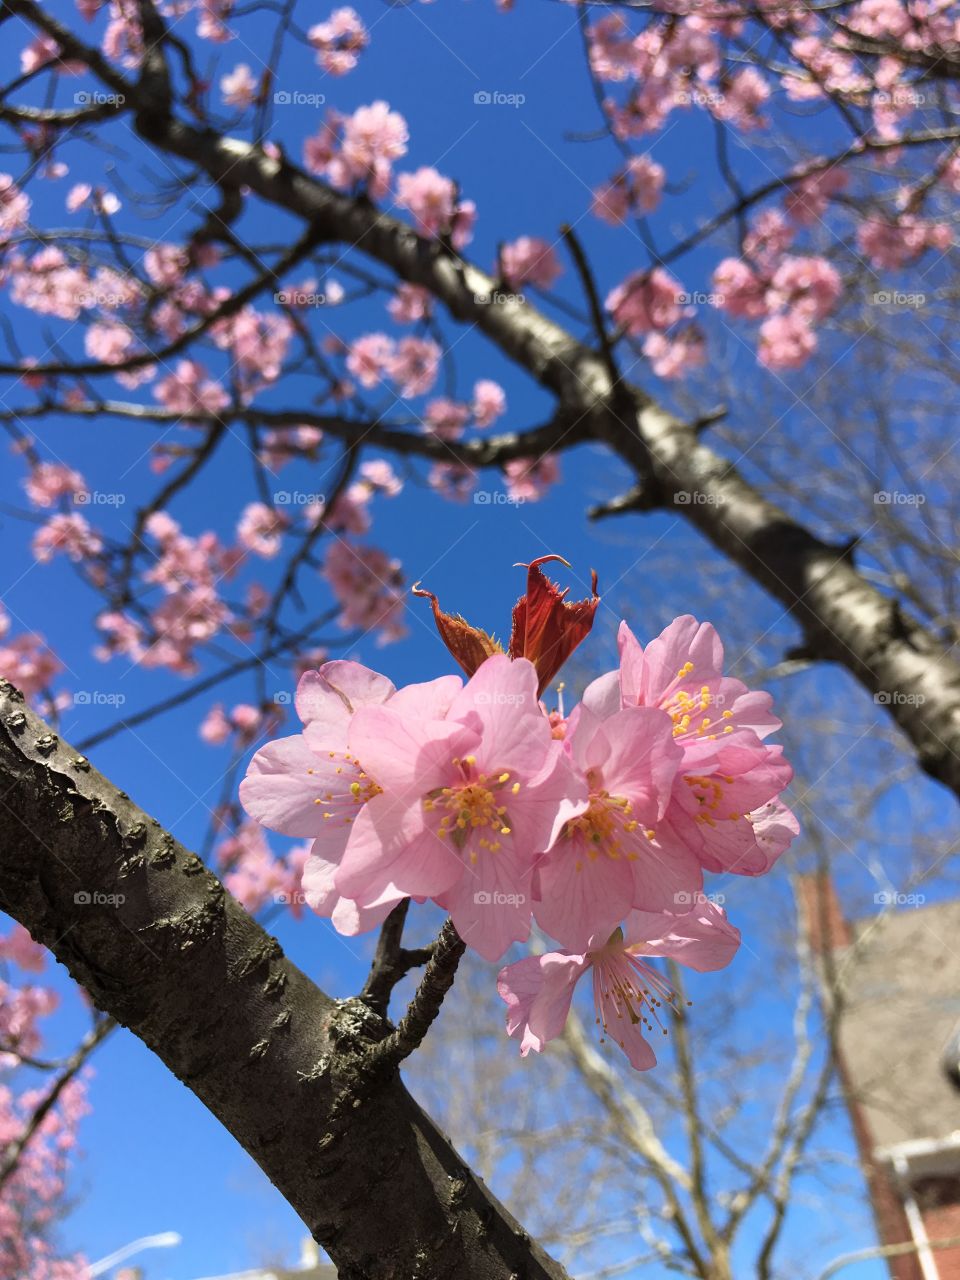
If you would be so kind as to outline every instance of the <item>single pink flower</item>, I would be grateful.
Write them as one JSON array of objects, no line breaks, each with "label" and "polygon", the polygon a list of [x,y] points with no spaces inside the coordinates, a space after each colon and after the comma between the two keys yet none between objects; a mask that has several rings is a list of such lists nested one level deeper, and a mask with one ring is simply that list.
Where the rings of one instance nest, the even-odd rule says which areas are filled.
[{"label": "single pink flower", "polygon": [[659,972],[648,963],[648,958],[670,958],[702,973],[727,966],[739,946],[740,932],[728,922],[722,909],[706,901],[684,915],[632,911],[622,928],[616,929],[607,942],[581,954],[550,953],[529,957],[501,969],[497,990],[508,1006],[506,1025],[509,1036],[521,1039],[521,1056],[542,1051],[545,1044],[563,1033],[577,981],[592,970],[595,1011],[604,1036],[617,1042],[635,1068],[642,1071],[656,1065],[656,1055],[643,1031],[667,1033],[659,1014],[664,1005],[676,1007],[676,996]]}]

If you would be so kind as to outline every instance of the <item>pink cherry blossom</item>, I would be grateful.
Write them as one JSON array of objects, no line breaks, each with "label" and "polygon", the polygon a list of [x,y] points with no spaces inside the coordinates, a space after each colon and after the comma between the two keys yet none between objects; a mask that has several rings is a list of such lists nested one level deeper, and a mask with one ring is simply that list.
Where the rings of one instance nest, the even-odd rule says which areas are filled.
[{"label": "pink cherry blossom", "polygon": [[758,357],[761,364],[773,370],[790,370],[802,367],[817,348],[818,342],[809,320],[798,312],[786,312],[769,317],[760,327]]},{"label": "pink cherry blossom", "polygon": [[197,34],[200,39],[205,39],[218,44],[231,39],[231,33],[226,25],[236,0],[199,0],[198,8],[199,12],[197,27]]},{"label": "pink cherry blossom", "polygon": [[743,260],[734,258],[724,258],[715,269],[712,278],[713,287],[716,292],[716,305],[732,315],[756,319],[767,315],[766,285],[762,278]]},{"label": "pink cherry blossom", "polygon": [[301,426],[276,428],[265,431],[261,438],[261,446],[258,455],[264,466],[277,473],[282,467],[294,459],[302,457],[315,458],[317,450],[323,439],[323,431],[317,427],[302,425]]},{"label": "pink cherry blossom", "polygon": [[62,552],[75,562],[80,562],[101,552],[103,548],[103,542],[84,517],[78,514],[55,514],[37,531],[32,541],[33,554],[40,564],[49,562],[55,554]]},{"label": "pink cherry blossom", "polygon": [[649,359],[654,373],[659,377],[670,379],[684,377],[690,370],[702,366],[706,359],[706,349],[702,333],[695,326],[688,326],[672,337],[656,332],[648,333],[643,344],[643,353]]},{"label": "pink cherry blossom", "polygon": [[402,570],[399,562],[377,547],[363,546],[338,539],[330,545],[324,564],[323,574],[341,608],[340,625],[345,630],[377,631],[379,643],[387,643],[401,638],[407,633],[403,621],[406,603]]},{"label": "pink cherry blossom", "polygon": [[87,183],[74,185],[67,197],[66,204],[68,211],[74,212],[83,207],[88,207],[95,211],[110,216],[118,212],[122,205],[116,194],[101,187],[93,188]]},{"label": "pink cherry blossom", "polygon": [[472,414],[471,406],[445,397],[429,400],[423,414],[424,426],[432,433],[445,440],[456,440],[463,434]]},{"label": "pink cherry blossom", "polygon": [[474,384],[472,411],[475,424],[478,428],[487,428],[506,411],[506,396],[502,387],[497,383],[489,379],[481,379]]},{"label": "pink cherry blossom", "polygon": [[656,1054],[643,1032],[667,1034],[661,1010],[677,1006],[677,997],[662,975],[648,961],[658,957],[671,959],[702,973],[725,967],[732,959],[740,943],[740,932],[726,920],[723,910],[707,901],[686,914],[632,912],[607,940],[580,954],[549,953],[529,956],[500,970],[497,989],[508,1007],[506,1026],[509,1036],[520,1039],[521,1056],[542,1051],[546,1043],[562,1035],[578,980],[591,971],[597,1020],[604,1036],[619,1044],[636,1070],[645,1070],[656,1064]]},{"label": "pink cherry blossom", "polygon": [[387,305],[387,310],[397,324],[412,324],[429,317],[432,313],[432,297],[427,290],[415,285],[401,284]]},{"label": "pink cherry blossom", "polygon": [[378,788],[356,818],[335,881],[338,891],[370,909],[407,895],[433,898],[449,912],[462,939],[487,959],[498,959],[512,941],[525,939],[530,929],[533,869],[537,853],[551,847],[565,821],[586,809],[585,790],[572,773],[537,702],[537,674],[532,662],[496,655],[487,659],[445,710],[423,695],[411,697],[407,705],[390,704],[358,710],[349,727],[349,749]]},{"label": "pink cherry blossom", "polygon": [[723,93],[713,106],[713,113],[718,119],[728,122],[745,133],[763,127],[767,122],[762,113],[762,109],[770,97],[771,91],[770,85],[760,72],[752,67],[747,67],[733,75],[723,89]]},{"label": "pink cherry blossom", "polygon": [[382,333],[373,333],[358,338],[351,344],[345,366],[363,387],[372,388],[383,380],[394,358],[396,346],[393,339]]},{"label": "pink cherry blossom", "polygon": [[244,509],[237,526],[237,538],[242,547],[264,558],[274,558],[281,549],[282,535],[289,525],[289,519],[284,513],[261,502],[249,503]]},{"label": "pink cherry blossom", "polygon": [[335,10],[325,22],[317,24],[310,28],[307,34],[309,42],[317,51],[317,62],[330,74],[340,76],[354,69],[361,53],[369,42],[368,32],[358,14],[350,7],[342,7]]},{"label": "pink cherry blossom", "polygon": [[135,334],[125,325],[118,322],[93,323],[86,331],[84,338],[85,351],[93,359],[108,364],[116,364],[125,360],[135,349],[137,345]]},{"label": "pink cherry blossom", "polygon": [[608,295],[605,304],[619,326],[632,336],[641,336],[653,330],[667,329],[683,315],[680,298],[682,286],[662,268],[655,268],[649,273],[638,272],[629,276]]},{"label": "pink cherry blossom", "polygon": [[220,383],[207,377],[207,371],[203,365],[194,360],[181,360],[176,364],[174,372],[159,382],[154,389],[154,395],[170,412],[186,415],[215,416],[229,405],[229,396]]},{"label": "pink cherry blossom", "polygon": [[595,681],[584,694],[584,704],[599,715],[610,716],[618,706],[658,707],[671,718],[674,743],[683,751],[663,820],[654,824],[653,841],[666,857],[682,848],[692,853],[703,868],[752,875],[766,873],[798,832],[796,820],[778,798],[793,776],[780,748],[762,741],[781,725],[771,711],[772,698],[764,692],[752,692],[740,680],[723,675],[723,648],[714,627],[684,614],[644,649],[624,622],[619,629],[620,669]]},{"label": "pink cherry blossom", "polygon": [[902,215],[894,223],[877,218],[869,218],[857,229],[857,243],[860,250],[875,268],[898,270],[911,263],[930,247],[943,252],[953,244],[953,232],[948,224],[924,222],[911,215]]},{"label": "pink cherry blossom", "polygon": [[307,850],[294,850],[284,857],[277,857],[269,847],[262,828],[254,822],[242,822],[234,832],[217,845],[216,858],[225,886],[249,912],[255,913],[270,905],[286,905],[296,907],[299,897],[299,881]]},{"label": "pink cherry blossom", "polygon": [[240,110],[246,110],[256,99],[259,88],[257,80],[248,64],[240,63],[232,71],[221,78],[220,87],[224,103]]},{"label": "pink cherry blossom", "polygon": [[[307,137],[304,142],[303,151],[304,165],[311,172],[320,174],[327,171],[333,162],[339,145],[339,118],[332,113],[320,125],[316,133]],[[345,186],[349,184],[349,177],[345,168],[341,167],[337,171]]]},{"label": "pink cherry blossom", "polygon": [[360,465],[359,472],[362,483],[368,490],[392,497],[399,495],[403,488],[403,482],[396,473],[391,463],[385,458],[367,459]]},{"label": "pink cherry blossom", "polygon": [[[313,844],[304,869],[304,888],[309,906],[330,918],[341,931],[353,933],[371,926],[387,912],[364,912],[336,892],[330,876],[340,863],[357,816],[378,789],[348,747],[348,734],[353,715],[362,707],[384,705],[397,693],[394,685],[384,677],[355,662],[338,660],[325,663],[319,670],[305,672],[298,685],[295,706],[305,728],[302,733],[268,743],[254,755],[240,789],[240,799],[248,813],[264,826],[289,836],[312,838]],[[449,702],[462,684],[457,677],[444,677],[429,686],[431,696]]]},{"label": "pink cherry blossom", "polygon": [[461,502],[465,501],[476,487],[478,480],[477,473],[466,464],[447,462],[435,463],[429,473],[428,480],[429,486],[446,499]]},{"label": "pink cherry blossom", "polygon": [[9,934],[0,938],[0,958],[17,965],[23,971],[35,973],[42,971],[45,966],[47,951],[42,945],[35,942],[27,930],[21,924],[15,924]]},{"label": "pink cherry blossom", "polygon": [[475,212],[472,202],[460,202],[456,184],[430,167],[422,167],[412,173],[400,173],[397,178],[396,204],[412,213],[419,233],[428,237],[446,236],[458,248],[463,248],[470,241]]},{"label": "pink cherry blossom", "polygon": [[504,464],[504,478],[509,495],[514,502],[531,502],[540,500],[560,478],[560,465],[558,457],[553,453],[536,458],[512,459]]},{"label": "pink cherry blossom", "polygon": [[158,243],[144,254],[144,268],[150,280],[159,287],[171,287],[180,283],[188,266],[188,259],[185,250],[180,246],[169,243]]},{"label": "pink cherry blossom", "polygon": [[406,154],[408,135],[406,121],[397,113],[391,111],[387,103],[381,100],[359,108],[343,121],[341,146],[328,167],[334,185],[345,188],[359,182],[366,184],[373,199],[382,199],[388,192],[393,161]]},{"label": "pink cherry blossom", "polygon": [[749,261],[763,272],[769,272],[775,267],[795,239],[796,229],[778,208],[768,208],[757,215],[744,239],[744,252]]},{"label": "pink cherry blossom", "polygon": [[20,190],[11,175],[0,172],[0,243],[4,243],[28,222],[31,204],[29,196]]},{"label": "pink cherry blossom", "polygon": [[826,259],[815,257],[786,256],[772,277],[768,300],[771,309],[782,308],[794,311],[813,323],[821,321],[834,310],[842,292],[842,281],[838,272]]},{"label": "pink cherry blossom", "polygon": [[224,710],[222,704],[215,704],[206,715],[199,728],[199,734],[202,740],[211,745],[221,745],[228,741],[233,731],[233,725]]},{"label": "pink cherry blossom", "polygon": [[33,466],[23,485],[31,502],[38,507],[47,508],[53,507],[63,498],[70,498],[87,491],[86,482],[80,473],[62,463],[40,462]]},{"label": "pink cherry blossom", "polygon": [[415,397],[429,392],[435,384],[439,369],[441,353],[440,347],[432,340],[406,336],[398,342],[388,362],[387,370],[392,380],[398,384],[399,394],[404,397]]},{"label": "pink cherry blossom", "polygon": [[515,241],[506,244],[501,247],[499,266],[504,282],[515,290],[526,284],[549,289],[561,273],[563,269],[552,246],[542,239],[523,235]]},{"label": "pink cherry blossom", "polygon": [[623,80],[636,71],[637,65],[636,51],[632,35],[623,14],[608,14],[587,29],[591,67],[596,76],[602,80],[615,81]]},{"label": "pink cherry blossom", "polygon": [[88,296],[88,282],[84,271],[71,265],[62,251],[53,245],[41,250],[23,264],[23,269],[14,275],[11,290],[11,297],[14,302],[42,315],[51,315],[67,320],[77,320]]},{"label": "pink cherry blossom", "polygon": [[683,753],[673,740],[671,718],[659,708],[628,707],[605,718],[583,705],[573,713],[565,738],[572,764],[589,789],[589,808],[566,825],[554,847],[538,865],[539,895],[533,911],[540,926],[565,947],[583,951],[596,936],[605,939],[633,907],[656,911],[672,908],[683,894],[695,894],[703,884],[700,866],[693,854],[665,854],[653,845],[653,826],[663,817],[671,796],[674,778]]},{"label": "pink cherry blossom", "polygon": [[825,216],[830,200],[848,185],[847,174],[838,167],[824,169],[797,182],[793,185],[785,203],[786,212],[799,225],[811,225]]},{"label": "pink cherry blossom", "polygon": [[625,168],[616,174],[609,183],[594,191],[592,213],[614,226],[625,222],[631,214],[652,212],[659,205],[665,179],[665,170],[647,154],[631,158]]}]

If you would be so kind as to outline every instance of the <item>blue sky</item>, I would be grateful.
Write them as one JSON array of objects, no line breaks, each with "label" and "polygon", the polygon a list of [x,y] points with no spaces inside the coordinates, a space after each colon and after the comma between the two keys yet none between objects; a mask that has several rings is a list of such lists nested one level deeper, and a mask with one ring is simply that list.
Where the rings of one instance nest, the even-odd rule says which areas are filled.
[{"label": "blue sky", "polygon": [[[491,264],[498,241],[530,233],[554,239],[563,220],[577,223],[605,291],[646,261],[632,232],[613,232],[586,216],[591,188],[614,171],[618,158],[609,142],[570,143],[568,133],[590,133],[598,122],[571,6],[523,0],[512,14],[497,14],[489,0],[389,7],[357,0],[373,38],[357,72],[340,81],[323,76],[306,52],[295,48],[277,72],[276,89],[323,93],[343,111],[382,97],[409,120],[412,142],[401,168],[432,164],[455,177],[480,210],[471,256]],[[185,1237],[180,1250],[143,1257],[148,1280],[186,1280],[297,1254],[302,1227],[234,1141],[134,1038],[123,1031],[97,1061],[75,1183],[76,1207],[63,1228],[63,1240],[95,1259],[136,1236],[173,1228]],[[433,495],[416,467],[402,498],[375,500],[372,539],[401,557],[409,582],[420,578],[450,607],[503,634],[523,580],[513,563],[556,551],[570,559],[572,592],[585,595],[591,567],[599,569],[604,593],[593,660],[609,657],[614,621],[626,613],[647,636],[675,614],[698,610],[701,575],[722,576],[727,570],[680,517],[663,513],[589,526],[583,510],[629,486],[629,478],[601,449],[587,446],[561,461],[568,482],[536,505],[446,505]],[[28,552],[31,529],[8,512],[24,506],[16,464],[0,475],[4,561],[1,596],[18,629],[40,630],[68,666],[58,687],[122,696],[124,713],[180,688],[178,677],[133,669],[123,660],[104,666],[92,658],[94,599],[63,565],[37,567]],[[197,740],[197,710],[214,700],[209,697],[105,743],[93,752],[95,764],[189,845],[201,841],[227,756]],[[92,489],[124,493],[125,504],[102,515],[116,536],[158,483],[146,467],[147,448],[164,435],[160,428],[53,420],[34,429],[44,450],[82,469]],[[712,211],[707,198],[714,162],[695,117],[680,115],[649,147],[683,189],[667,199],[651,224],[663,244]],[[190,533],[211,527],[229,540],[240,507],[254,498],[246,442],[237,436],[211,471],[172,510]],[[275,927],[291,957],[335,996],[354,992],[365,971],[368,941],[345,941],[312,918],[300,925],[280,920]],[[350,654],[384,670],[397,683],[429,677],[450,667],[422,601],[411,601],[408,639],[381,651],[367,638]],[[500,379],[508,392],[510,428],[536,423],[550,408],[550,402],[475,336],[455,349],[461,387],[484,375]],[[794,633],[781,610],[742,577],[732,577],[732,605],[757,617],[757,662],[776,661]],[[68,186],[101,171],[102,159],[80,144],[67,153],[72,175],[65,182],[30,185],[38,223],[62,226]],[[220,57],[216,77],[266,48],[268,25],[259,19],[242,27],[242,38],[203,55]],[[113,720],[115,709],[93,703],[64,713],[62,735],[77,742]],[[274,133],[298,159],[302,137],[313,128],[311,108],[280,108]],[[54,979],[67,995],[53,1039],[67,1047],[85,1022],[83,1011],[59,973]],[[330,322],[346,336],[390,325],[377,302]],[[284,238],[294,230],[279,214],[253,209],[243,224],[251,238]],[[716,252],[693,254],[674,271],[689,290],[706,289]],[[138,165],[164,169],[134,145],[117,173],[117,190],[138,185]],[[282,472],[282,488],[314,490],[330,478],[299,464]],[[182,206],[145,224],[158,239],[194,224]],[[813,674],[820,696],[854,697],[847,677],[825,670]],[[753,1013],[763,1031],[786,1025],[786,1006],[774,995]],[[268,391],[262,402],[277,407],[294,405],[305,383],[297,376]],[[13,317],[22,343],[41,343],[44,326],[20,308]],[[319,577],[304,577],[306,616],[320,611],[328,600]],[[766,177],[768,159],[752,151],[739,157],[746,184]],[[475,103],[481,90],[525,97],[519,107]],[[226,703],[250,698],[253,685],[246,677],[221,688]],[[744,376],[757,377],[752,352],[727,335]],[[666,546],[687,571],[665,575],[651,570]],[[291,687],[290,669],[280,662],[268,675],[277,692]],[[848,1280],[877,1280],[883,1269],[868,1263],[847,1271]],[[801,1243],[811,1222],[801,1206],[788,1236]],[[490,1004],[477,1015],[497,1023],[502,1014],[491,984]],[[862,1214],[851,1246],[871,1242],[870,1224]],[[743,964],[764,965],[764,940],[760,935]],[[560,293],[582,305],[569,266]],[[843,1121],[831,1126],[829,1143],[849,1144]],[[6,404],[29,403],[29,392],[4,389]],[[12,23],[0,61],[15,62]],[[59,1],[51,8],[74,24],[73,6]],[[124,125],[114,125],[114,140],[131,146]],[[137,217],[127,208],[117,224],[132,228]],[[257,567],[257,577],[269,583],[276,569]],[[772,394],[789,404],[789,391],[772,384]],[[326,16],[326,7],[310,10],[309,22]],[[79,330],[64,345],[79,352]]]}]

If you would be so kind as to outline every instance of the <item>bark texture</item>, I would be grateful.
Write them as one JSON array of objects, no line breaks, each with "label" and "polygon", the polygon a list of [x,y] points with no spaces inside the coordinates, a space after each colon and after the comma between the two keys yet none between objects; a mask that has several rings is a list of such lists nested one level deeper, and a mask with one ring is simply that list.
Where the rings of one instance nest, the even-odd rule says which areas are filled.
[{"label": "bark texture", "polygon": [[369,1051],[390,1032],[390,1025],[363,1000],[332,1001],[285,958],[279,946],[238,904],[206,866],[50,730],[6,680],[0,683],[0,906],[47,946],[100,1007],[142,1039],[244,1146],[334,1259],[342,1280],[564,1280],[566,1273],[525,1232],[476,1177],[406,1090],[396,1071],[374,1068]]}]

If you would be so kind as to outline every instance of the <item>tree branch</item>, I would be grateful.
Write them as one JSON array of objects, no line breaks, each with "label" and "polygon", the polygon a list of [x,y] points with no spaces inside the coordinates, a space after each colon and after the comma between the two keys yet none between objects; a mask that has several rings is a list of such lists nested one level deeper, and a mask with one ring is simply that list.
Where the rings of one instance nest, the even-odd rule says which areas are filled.
[{"label": "tree branch", "polygon": [[391,1072],[370,1089],[365,1067],[370,1047],[389,1034],[388,1026],[361,1000],[333,1001],[312,984],[198,859],[49,730],[10,683],[0,680],[0,905],[54,953],[98,1005],[141,1038],[223,1123],[270,1178],[332,1257],[342,1280],[506,1280],[565,1280],[565,1275],[483,1186]]}]

